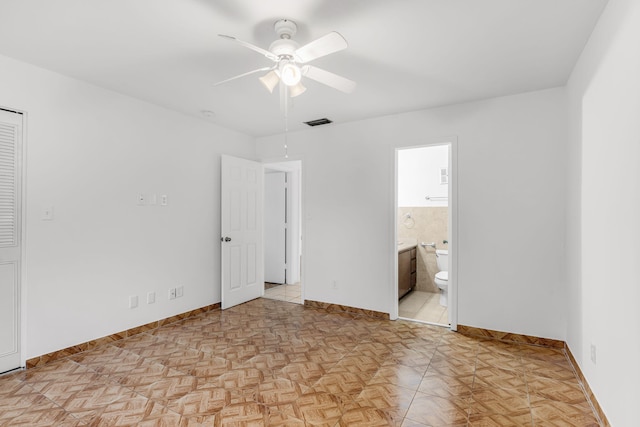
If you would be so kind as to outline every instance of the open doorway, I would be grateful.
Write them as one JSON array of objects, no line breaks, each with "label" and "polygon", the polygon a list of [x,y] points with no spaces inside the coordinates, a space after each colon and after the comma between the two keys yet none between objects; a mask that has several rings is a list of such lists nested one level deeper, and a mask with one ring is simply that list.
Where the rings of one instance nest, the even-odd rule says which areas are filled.
[{"label": "open doorway", "polygon": [[265,217],[264,233],[265,245],[265,298],[281,300],[302,304],[301,261],[302,254],[301,233],[301,161],[286,161],[288,162],[268,163],[264,164],[265,178],[264,209]]},{"label": "open doorway", "polygon": [[452,192],[451,180],[452,158],[452,143],[440,143],[426,146],[397,149],[397,222],[396,227],[398,267],[398,317],[437,325],[451,326],[452,308],[455,304],[450,277],[452,266],[452,258],[450,254],[452,238],[452,216],[451,212]]}]

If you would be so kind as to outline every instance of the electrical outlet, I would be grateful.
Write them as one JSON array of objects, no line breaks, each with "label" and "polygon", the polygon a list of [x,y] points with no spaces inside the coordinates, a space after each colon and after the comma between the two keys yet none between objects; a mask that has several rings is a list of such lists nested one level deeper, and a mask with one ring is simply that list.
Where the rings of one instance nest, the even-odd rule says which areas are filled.
[{"label": "electrical outlet", "polygon": [[338,285],[336,280],[333,280],[332,285],[332,289],[336,290],[338,289]]},{"label": "electrical outlet", "polygon": [[168,204],[168,196],[166,194],[162,194],[160,198],[160,205],[163,206],[167,206]]},{"label": "electrical outlet", "polygon": [[49,221],[53,220],[53,206],[51,206],[44,208],[42,211],[41,219],[44,221]]},{"label": "electrical outlet", "polygon": [[137,205],[139,205],[141,206],[146,204],[146,198],[145,194],[139,193],[137,195]]},{"label": "electrical outlet", "polygon": [[147,295],[147,304],[151,304],[155,303],[155,292],[148,292]]},{"label": "electrical outlet", "polygon": [[592,344],[591,343],[590,350],[590,356],[591,360],[595,365],[596,363],[596,345]]},{"label": "electrical outlet", "polygon": [[172,300],[176,298],[176,288],[173,288],[169,289],[169,300]]},{"label": "electrical outlet", "polygon": [[129,308],[132,309],[137,307],[138,305],[138,296],[136,295],[132,296],[129,296]]},{"label": "electrical outlet", "polygon": [[184,287],[181,285],[176,288],[176,298],[183,297],[184,293]]}]

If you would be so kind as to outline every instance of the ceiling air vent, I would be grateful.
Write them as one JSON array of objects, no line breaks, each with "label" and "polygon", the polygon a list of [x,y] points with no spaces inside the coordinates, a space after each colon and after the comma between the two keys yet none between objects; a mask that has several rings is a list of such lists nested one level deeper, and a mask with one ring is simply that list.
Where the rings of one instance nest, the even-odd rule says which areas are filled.
[{"label": "ceiling air vent", "polygon": [[322,118],[320,119],[312,120],[307,122],[303,122],[306,124],[313,127],[316,126],[328,124],[332,123],[332,120],[330,120],[326,118]]}]

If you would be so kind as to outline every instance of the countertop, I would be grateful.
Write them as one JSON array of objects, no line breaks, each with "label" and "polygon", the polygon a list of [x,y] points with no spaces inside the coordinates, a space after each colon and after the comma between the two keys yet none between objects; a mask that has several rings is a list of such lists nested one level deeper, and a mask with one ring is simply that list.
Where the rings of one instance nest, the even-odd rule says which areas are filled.
[{"label": "countertop", "polygon": [[411,248],[417,247],[417,239],[411,238],[402,238],[404,239],[399,239],[398,242],[397,249],[398,253]]}]

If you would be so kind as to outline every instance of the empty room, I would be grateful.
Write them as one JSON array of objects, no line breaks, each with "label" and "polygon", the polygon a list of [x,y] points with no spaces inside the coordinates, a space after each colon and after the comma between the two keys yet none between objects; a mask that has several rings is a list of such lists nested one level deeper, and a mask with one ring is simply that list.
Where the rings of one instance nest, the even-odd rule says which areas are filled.
[{"label": "empty room", "polygon": [[636,426],[640,376],[640,269],[640,167],[640,2],[633,0],[273,0],[0,0],[0,426],[616,426]]}]

